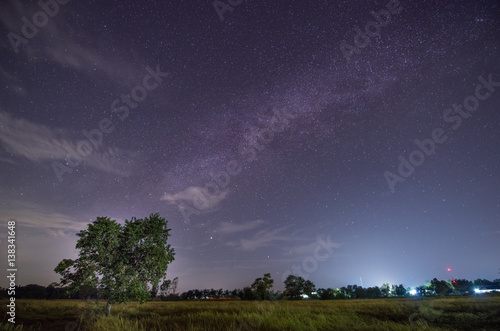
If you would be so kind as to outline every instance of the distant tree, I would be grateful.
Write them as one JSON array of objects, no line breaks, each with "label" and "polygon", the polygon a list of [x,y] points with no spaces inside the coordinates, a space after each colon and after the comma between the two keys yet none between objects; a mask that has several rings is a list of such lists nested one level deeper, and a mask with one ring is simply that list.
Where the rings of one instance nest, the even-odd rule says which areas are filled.
[{"label": "distant tree", "polygon": [[381,293],[380,288],[377,286],[373,287],[370,287],[366,289],[365,290],[365,297],[370,298],[379,298],[382,296]]},{"label": "distant tree", "polygon": [[367,288],[362,288],[364,287],[360,286],[355,285],[355,288],[356,298],[367,298],[368,296]]},{"label": "distant tree", "polygon": [[421,296],[425,296],[426,294],[427,286],[425,285],[421,285],[416,288],[417,293]]},{"label": "distant tree", "polygon": [[46,299],[47,297],[47,292],[45,287],[40,285],[34,284],[28,284],[28,285],[16,287],[16,296],[21,297],[27,299]]},{"label": "distant tree", "polygon": [[318,295],[321,300],[330,300],[335,298],[335,290],[331,289],[333,288],[329,288],[325,289],[321,288],[317,290],[318,294]]},{"label": "distant tree", "polygon": [[435,292],[437,294],[442,296],[447,295],[451,293],[453,289],[450,287],[449,283],[443,280],[439,280],[436,278],[434,278],[431,282],[431,287]]},{"label": "distant tree", "polygon": [[261,278],[257,278],[251,286],[251,287],[254,292],[257,299],[262,300],[269,299],[269,290],[272,288],[274,281],[271,277],[271,273],[267,273]]},{"label": "distant tree", "polygon": [[241,299],[244,300],[255,300],[254,292],[253,292],[251,287],[244,287],[242,293],[242,295]]},{"label": "distant tree", "polygon": [[303,293],[310,297],[312,296],[312,292],[315,292],[316,290],[315,284],[311,281],[310,280],[306,280],[304,283],[303,288]]},{"label": "distant tree", "polygon": [[492,285],[493,283],[490,281],[486,279],[478,279],[474,280],[474,285],[477,286],[481,287],[484,286]]},{"label": "distant tree", "polygon": [[348,285],[347,288],[347,293],[349,298],[357,298],[357,295],[355,291],[357,287],[357,285]]},{"label": "distant tree", "polygon": [[392,297],[397,296],[397,290],[398,286],[397,284],[393,284],[391,287],[390,296]]},{"label": "distant tree", "polygon": [[46,291],[47,299],[60,299],[60,297],[58,297],[58,290],[62,289],[61,288],[57,282],[53,282],[46,287]]},{"label": "distant tree", "polygon": [[174,300],[178,295],[175,293],[177,289],[177,284],[180,278],[176,277],[172,280],[168,279],[165,279],[162,284],[161,282],[160,289],[160,295],[163,299],[167,299],[167,296],[171,298],[167,300]]},{"label": "distant tree", "polygon": [[271,290],[269,293],[269,299],[272,300],[279,300],[283,299],[283,293],[279,290],[275,291]]},{"label": "distant tree", "polygon": [[68,285],[68,289],[73,292],[78,291],[84,284],[100,290],[100,294],[107,302],[107,315],[109,316],[113,302],[125,303],[131,300],[138,300],[142,303],[151,298],[148,284],[157,284],[165,275],[169,263],[174,260],[174,250],[167,244],[167,240],[170,235],[166,220],[157,214],[151,214],[148,218],[127,220],[123,226],[107,217],[98,217],[94,222],[89,224],[87,230],[82,230],[77,234],[80,238],[75,247],[80,250],[78,259],[74,260],[66,259],[62,260],[54,270],[62,276],[61,285]]},{"label": "distant tree", "polygon": [[285,290],[284,295],[290,298],[291,299],[300,299],[301,295],[304,291],[304,286],[305,280],[301,277],[300,277],[293,275],[289,275],[284,282],[285,286]]},{"label": "distant tree", "polygon": [[390,295],[390,285],[388,283],[384,283],[381,287],[380,289],[382,297],[389,297]]},{"label": "distant tree", "polygon": [[463,295],[473,293],[474,291],[474,286],[472,282],[465,279],[456,279],[451,282],[455,291],[455,293]]},{"label": "distant tree", "polygon": [[170,286],[172,281],[166,278],[160,286],[160,294],[163,298],[163,296],[167,296],[169,294]]},{"label": "distant tree", "polygon": [[400,297],[402,297],[406,295],[406,288],[402,285],[404,284],[399,284],[401,285],[397,286],[395,291],[397,296]]}]

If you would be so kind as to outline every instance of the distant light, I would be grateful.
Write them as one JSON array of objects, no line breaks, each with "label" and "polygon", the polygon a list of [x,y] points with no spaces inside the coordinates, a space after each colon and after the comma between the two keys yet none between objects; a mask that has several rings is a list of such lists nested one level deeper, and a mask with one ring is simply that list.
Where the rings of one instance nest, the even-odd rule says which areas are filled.
[{"label": "distant light", "polygon": [[451,268],[448,268],[447,271],[450,272],[451,270]]},{"label": "distant light", "polygon": [[416,295],[417,293],[416,289],[412,289],[412,291],[411,289],[409,293],[412,295]]},{"label": "distant light", "polygon": [[476,293],[481,293],[481,291],[477,288],[475,288],[474,291]]}]

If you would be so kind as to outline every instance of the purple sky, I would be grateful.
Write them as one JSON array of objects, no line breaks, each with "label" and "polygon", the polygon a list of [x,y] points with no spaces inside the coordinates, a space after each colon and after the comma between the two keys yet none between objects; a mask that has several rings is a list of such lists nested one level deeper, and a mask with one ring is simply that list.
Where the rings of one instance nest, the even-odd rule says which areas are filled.
[{"label": "purple sky", "polygon": [[[388,282],[415,286],[433,278],[500,279],[500,148],[500,112],[500,9],[498,1],[244,1],[232,7],[224,0],[215,7],[211,1],[71,1],[66,4],[48,1],[47,15],[37,1],[3,1],[0,5],[0,241],[2,261],[6,261],[7,220],[17,220],[17,284],[48,284],[60,278],[53,271],[60,259],[77,257],[75,233],[102,215],[121,221],[158,212],[168,220],[177,259],[168,267],[167,278],[179,277],[179,291],[195,288],[241,288],[270,271],[277,289],[283,289],[283,279],[291,272],[311,280],[319,287],[338,287],[350,284],[373,286]],[[0,286],[8,285],[4,276]]]}]

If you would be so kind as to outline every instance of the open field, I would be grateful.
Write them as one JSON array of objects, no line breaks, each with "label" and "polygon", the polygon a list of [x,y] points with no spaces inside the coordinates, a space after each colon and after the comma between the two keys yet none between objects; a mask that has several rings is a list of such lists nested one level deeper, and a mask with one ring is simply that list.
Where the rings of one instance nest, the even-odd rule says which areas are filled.
[{"label": "open field", "polygon": [[475,296],[470,297],[383,299],[312,301],[282,301],[268,302],[246,301],[215,301],[151,302],[141,305],[135,302],[125,305],[113,305],[112,316],[108,318],[100,315],[104,303],[96,305],[94,301],[68,300],[16,300],[16,328],[7,322],[6,307],[7,301],[2,299],[0,311],[3,318],[0,330],[65,330],[69,331],[84,330],[500,330],[500,297]]}]

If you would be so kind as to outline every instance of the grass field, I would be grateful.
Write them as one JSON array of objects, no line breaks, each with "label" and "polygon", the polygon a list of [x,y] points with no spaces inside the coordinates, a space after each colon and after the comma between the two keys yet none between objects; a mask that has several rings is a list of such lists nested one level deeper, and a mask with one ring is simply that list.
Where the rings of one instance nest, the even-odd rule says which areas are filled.
[{"label": "grass field", "polygon": [[140,305],[136,302],[112,306],[112,317],[101,316],[104,303],[97,304],[93,301],[69,300],[16,300],[16,328],[7,322],[6,307],[7,301],[2,299],[0,311],[3,317],[0,330],[63,330],[67,331],[86,330],[500,330],[500,297],[475,296],[471,297],[380,299],[316,301],[277,301],[273,302],[231,301],[218,301],[150,302]]}]

